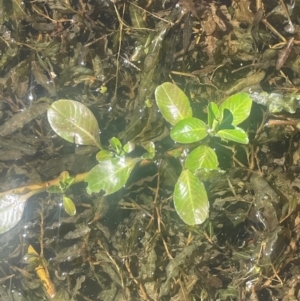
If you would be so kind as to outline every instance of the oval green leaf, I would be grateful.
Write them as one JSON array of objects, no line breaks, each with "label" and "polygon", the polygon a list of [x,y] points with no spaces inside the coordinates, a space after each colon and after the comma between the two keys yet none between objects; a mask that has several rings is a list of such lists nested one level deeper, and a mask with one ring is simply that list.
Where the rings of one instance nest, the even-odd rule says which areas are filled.
[{"label": "oval green leaf", "polygon": [[114,154],[111,152],[107,150],[103,150],[99,151],[96,155],[97,162],[98,160],[99,162],[102,161],[112,158]]},{"label": "oval green leaf", "polygon": [[193,150],[187,157],[185,161],[185,167],[191,171],[193,172],[197,170],[198,169],[217,169],[219,164],[217,156],[214,150],[208,146],[204,145],[201,145]]},{"label": "oval green leaf", "polygon": [[90,194],[94,192],[99,193],[102,189],[106,195],[112,194],[122,188],[126,183],[135,165],[142,159],[138,158],[131,158],[121,157],[119,158],[114,158],[108,159],[104,161],[100,161],[88,174],[85,180],[88,184],[87,188],[87,192]]},{"label": "oval green leaf", "polygon": [[232,141],[243,144],[248,144],[249,142],[249,140],[246,132],[242,129],[238,127],[235,127],[235,129],[225,129],[218,131],[216,135],[221,138],[223,139]]},{"label": "oval green leaf", "polygon": [[220,112],[223,113],[224,109],[228,109],[232,113],[233,117],[233,120],[232,125],[237,125],[244,121],[249,115],[251,110],[252,103],[252,99],[250,98],[249,94],[245,93],[238,93],[236,94],[231,96],[224,101],[219,107]]},{"label": "oval green leaf", "polygon": [[207,127],[205,123],[199,119],[195,118],[191,117],[193,118],[188,118],[180,121],[173,127],[170,133],[171,138],[175,141],[181,143],[191,143],[199,141],[203,139],[208,135],[207,131]]},{"label": "oval green leaf", "polygon": [[156,88],[155,93],[156,102],[159,109],[162,115],[170,124],[174,125],[180,121],[187,118],[192,117],[192,111],[189,100],[185,93],[179,88],[175,84],[168,82],[166,82]]},{"label": "oval green leaf", "polygon": [[74,202],[69,198],[65,196],[63,196],[63,206],[65,210],[68,215],[73,216],[76,214],[76,208]]},{"label": "oval green leaf", "polygon": [[192,172],[188,170],[183,170],[175,186],[174,193],[174,202],[175,208],[177,212],[180,217],[186,224],[191,225],[201,224],[207,219],[209,211],[209,204],[207,194],[205,188],[203,184]]},{"label": "oval green leaf", "polygon": [[69,142],[81,145],[93,145],[102,148],[100,143],[98,123],[95,117],[91,111],[87,107],[81,103],[76,101],[65,99],[60,99],[52,104],[48,110],[47,114],[49,123],[54,131],[61,137]]}]

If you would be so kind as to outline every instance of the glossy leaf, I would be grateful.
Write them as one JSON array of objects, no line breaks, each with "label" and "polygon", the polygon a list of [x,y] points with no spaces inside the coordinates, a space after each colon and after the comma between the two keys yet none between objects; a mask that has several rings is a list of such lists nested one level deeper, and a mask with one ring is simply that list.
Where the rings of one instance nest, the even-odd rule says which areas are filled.
[{"label": "glossy leaf", "polygon": [[186,224],[191,225],[201,224],[207,219],[209,211],[209,204],[207,194],[204,186],[202,182],[190,171],[187,169],[183,170],[175,186],[174,193],[174,202],[175,208],[177,212],[180,217]]},{"label": "glossy leaf", "polygon": [[150,141],[145,144],[143,144],[143,146],[146,150],[148,152],[143,155],[143,159],[153,159],[155,156],[155,145],[154,143]]},{"label": "glossy leaf", "polygon": [[102,150],[100,151],[96,154],[96,158],[98,162],[103,161],[113,157],[114,154],[111,152],[106,150]]},{"label": "glossy leaf", "polygon": [[178,122],[172,129],[170,133],[171,138],[175,141],[181,143],[191,143],[199,141],[203,139],[208,135],[207,131],[207,127],[205,123],[199,119],[197,118],[188,118]]},{"label": "glossy leaf", "polygon": [[111,194],[117,191],[123,187],[126,183],[135,165],[142,159],[138,158],[134,158],[121,157],[119,158],[112,158],[104,161],[100,161],[88,174],[85,180],[88,184],[87,188],[87,192],[90,194],[94,192],[98,193],[103,189],[107,195]]},{"label": "glossy leaf", "polygon": [[52,104],[48,110],[47,117],[48,115],[48,120],[53,130],[61,137],[69,142],[81,145],[93,145],[102,148],[100,143],[98,123],[95,117],[91,111],[87,107],[81,103],[76,101],[65,99],[60,99]]},{"label": "glossy leaf", "polygon": [[214,123],[216,123],[220,117],[220,111],[216,103],[212,102],[211,101],[208,105],[207,111],[208,113],[208,125],[210,129],[213,129],[214,127]]},{"label": "glossy leaf", "polygon": [[133,151],[135,148],[135,143],[129,141],[129,142],[126,143],[123,147],[123,149],[125,153],[129,153]]},{"label": "glossy leaf", "polygon": [[201,145],[193,150],[187,157],[185,161],[185,167],[189,169],[189,170],[193,172],[197,170],[198,169],[217,169],[218,167],[218,159],[216,154],[214,150],[208,146],[204,145]]},{"label": "glossy leaf", "polygon": [[219,107],[220,112],[223,113],[224,109],[228,109],[232,113],[233,117],[233,121],[232,123],[233,125],[237,125],[244,121],[249,115],[251,110],[252,103],[252,99],[250,98],[249,94],[245,93],[238,93],[236,94],[231,96],[224,101]]},{"label": "glossy leaf", "polygon": [[237,127],[234,128],[236,129],[224,129],[217,132],[217,136],[221,138],[226,140],[230,140],[239,143],[244,144],[248,144],[249,142],[248,136],[246,132],[242,129]]},{"label": "glossy leaf", "polygon": [[163,117],[170,123],[174,125],[180,121],[187,118],[192,117],[192,111],[189,100],[183,91],[174,84],[169,82],[166,82],[156,88],[155,92],[155,96],[157,105],[160,110]]},{"label": "glossy leaf", "polygon": [[65,210],[68,215],[73,216],[76,214],[76,208],[74,202],[69,198],[65,196],[63,196],[63,206]]},{"label": "glossy leaf", "polygon": [[27,199],[28,199],[36,192],[30,192],[24,195],[12,194],[2,194],[0,197],[0,234],[5,232],[9,230],[13,227],[21,220]]},{"label": "glossy leaf", "polygon": [[115,137],[112,137],[109,141],[112,148],[114,149],[117,154],[121,154],[123,148],[121,143],[119,139]]}]

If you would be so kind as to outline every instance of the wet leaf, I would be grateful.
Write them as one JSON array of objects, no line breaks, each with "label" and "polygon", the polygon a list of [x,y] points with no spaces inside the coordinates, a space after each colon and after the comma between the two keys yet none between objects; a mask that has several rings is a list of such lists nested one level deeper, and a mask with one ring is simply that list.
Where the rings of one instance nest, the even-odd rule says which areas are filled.
[{"label": "wet leaf", "polygon": [[166,82],[156,88],[155,92],[155,96],[157,104],[160,110],[162,115],[167,121],[173,125],[177,124],[180,121],[187,118],[192,117],[192,111],[189,100],[183,91],[174,84]]},{"label": "wet leaf", "polygon": [[83,145],[93,145],[102,148],[100,143],[99,132],[98,124],[96,119],[92,112],[84,105],[78,102],[71,100],[66,99],[62,99],[53,103],[48,110],[48,120],[52,128],[59,136],[68,141],[72,143]]},{"label": "wet leaf", "polygon": [[123,148],[121,143],[119,139],[115,137],[112,137],[109,141],[112,148],[114,149],[117,154],[121,154],[122,150],[122,148]]},{"label": "wet leaf", "polygon": [[199,141],[203,139],[208,135],[207,131],[207,127],[205,123],[199,119],[197,118],[188,118],[178,122],[172,129],[170,133],[171,138],[175,141],[181,143],[191,143]]},{"label": "wet leaf", "polygon": [[153,142],[149,142],[143,145],[143,146],[147,151],[147,153],[143,155],[143,158],[146,159],[153,159],[155,155],[155,144]]},{"label": "wet leaf", "polygon": [[216,103],[212,102],[211,101],[208,105],[208,124],[209,128],[214,128],[214,122],[219,119],[220,115],[220,111]]},{"label": "wet leaf", "polygon": [[246,132],[242,129],[237,127],[233,129],[225,129],[218,131],[216,135],[221,138],[223,139],[232,141],[244,144],[248,144],[249,142],[248,136]]},{"label": "wet leaf", "polygon": [[209,210],[209,204],[207,194],[205,188],[203,184],[192,172],[188,170],[183,170],[175,186],[174,193],[174,202],[175,208],[177,212],[180,217],[186,224],[191,225],[201,224],[207,219]]},{"label": "wet leaf", "polygon": [[73,201],[69,198],[65,196],[63,196],[63,206],[65,210],[68,215],[73,216],[76,214],[76,207]]},{"label": "wet leaf", "polygon": [[24,195],[10,194],[12,193],[6,194],[2,194],[0,197],[0,233],[3,233],[9,230],[13,227],[21,220],[22,216],[25,206],[26,201],[34,194],[34,192],[30,192]]},{"label": "wet leaf", "polygon": [[193,150],[187,157],[185,161],[185,167],[191,171],[193,172],[197,170],[202,168],[209,169],[217,169],[219,162],[218,164],[218,159],[216,154],[214,150],[208,146],[204,145],[201,145]]},{"label": "wet leaf", "polygon": [[244,121],[249,115],[251,110],[252,102],[251,98],[250,98],[249,94],[245,93],[238,93],[234,95],[233,95],[228,98],[220,105],[219,109],[221,113],[226,109],[227,109],[231,112],[233,116],[233,120],[232,125],[237,125]]},{"label": "wet leaf", "polygon": [[135,159],[123,157],[118,158],[112,158],[101,162],[92,169],[87,176],[85,182],[88,182],[87,191],[89,194],[103,190],[105,191],[106,195],[111,194],[117,191],[123,187],[126,183],[129,176],[130,176],[131,172],[135,166],[141,159],[137,158]]},{"label": "wet leaf", "polygon": [[100,151],[96,154],[96,158],[99,162],[102,161],[106,160],[113,157],[114,154],[111,152],[106,150],[102,150]]}]

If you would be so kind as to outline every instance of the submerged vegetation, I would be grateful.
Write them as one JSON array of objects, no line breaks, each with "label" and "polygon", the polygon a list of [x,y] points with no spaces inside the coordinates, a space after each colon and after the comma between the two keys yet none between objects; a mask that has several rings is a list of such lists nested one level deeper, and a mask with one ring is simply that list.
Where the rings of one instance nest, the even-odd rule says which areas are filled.
[{"label": "submerged vegetation", "polygon": [[299,282],[299,166],[299,86],[300,2],[233,0],[219,2],[184,0],[175,1],[43,0],[32,1],[0,0],[0,97],[0,183],[0,300],[145,300],[149,301],[184,300],[279,300],[290,301],[300,299]]}]

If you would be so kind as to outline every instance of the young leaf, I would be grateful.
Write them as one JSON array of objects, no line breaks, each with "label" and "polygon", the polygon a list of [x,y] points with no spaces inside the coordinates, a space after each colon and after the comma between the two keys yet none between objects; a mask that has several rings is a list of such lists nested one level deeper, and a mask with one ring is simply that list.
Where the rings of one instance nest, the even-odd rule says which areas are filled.
[{"label": "young leaf", "polygon": [[219,107],[220,112],[223,113],[225,108],[232,112],[233,118],[232,126],[233,125],[237,125],[244,121],[248,116],[249,116],[252,104],[252,100],[249,95],[250,94],[244,93],[238,93],[236,94],[231,96],[224,101]]},{"label": "young leaf", "polygon": [[52,104],[48,110],[47,114],[49,122],[52,128],[59,136],[68,141],[72,143],[83,145],[94,145],[102,149],[100,142],[98,124],[95,117],[91,111],[87,107],[81,103],[76,101],[65,99],[60,99]]},{"label": "young leaf", "polygon": [[238,127],[233,128],[235,129],[225,129],[218,131],[216,135],[221,138],[226,140],[230,140],[238,143],[247,144],[249,143],[249,140],[246,132],[242,129]]},{"label": "young leaf", "polygon": [[158,107],[161,112],[162,116],[170,123],[174,125],[180,121],[187,118],[192,117],[192,111],[189,100],[183,91],[174,84],[169,82],[166,82],[156,88],[155,93],[156,102]]},{"label": "young leaf", "polygon": [[203,139],[208,135],[207,131],[207,127],[205,123],[199,119],[197,118],[188,118],[178,122],[172,129],[170,133],[171,138],[175,141],[181,143],[191,143],[199,141]]},{"label": "young leaf", "polygon": [[220,111],[216,103],[212,102],[211,101],[208,105],[207,111],[208,113],[208,125],[210,129],[213,129],[214,121],[218,121],[218,120],[220,117]]},{"label": "young leaf", "polygon": [[144,160],[145,159],[153,159],[155,156],[155,146],[154,142],[150,141],[151,142],[148,142],[144,144],[143,145],[143,146],[147,152],[148,153],[146,153],[142,156]]},{"label": "young leaf", "polygon": [[90,194],[94,192],[99,192],[103,189],[106,193],[106,195],[112,194],[120,189],[125,185],[130,174],[134,167],[141,159],[139,158],[134,158],[121,157],[119,158],[114,158],[108,159],[104,161],[100,161],[88,174],[85,180],[88,184],[87,188],[87,192]]},{"label": "young leaf", "polygon": [[117,154],[121,154],[123,148],[121,143],[119,139],[115,137],[112,137],[109,141],[112,148],[114,149]]},{"label": "young leaf", "polygon": [[63,206],[65,210],[68,215],[73,216],[76,214],[76,208],[74,202],[69,198],[65,196],[63,196]]},{"label": "young leaf", "polygon": [[175,208],[177,212],[180,217],[186,224],[190,225],[201,224],[207,219],[209,211],[209,204],[207,194],[205,188],[203,184],[192,172],[187,169],[182,171],[180,176],[175,186],[174,193],[174,202]]},{"label": "young leaf", "polygon": [[214,150],[208,146],[204,145],[201,145],[193,150],[187,157],[185,161],[185,167],[191,171],[193,172],[197,170],[198,169],[217,169],[218,167],[218,159],[216,154]]},{"label": "young leaf", "polygon": [[98,160],[99,162],[102,161],[112,158],[114,154],[111,152],[107,150],[103,150],[99,151],[96,155],[97,162]]}]

